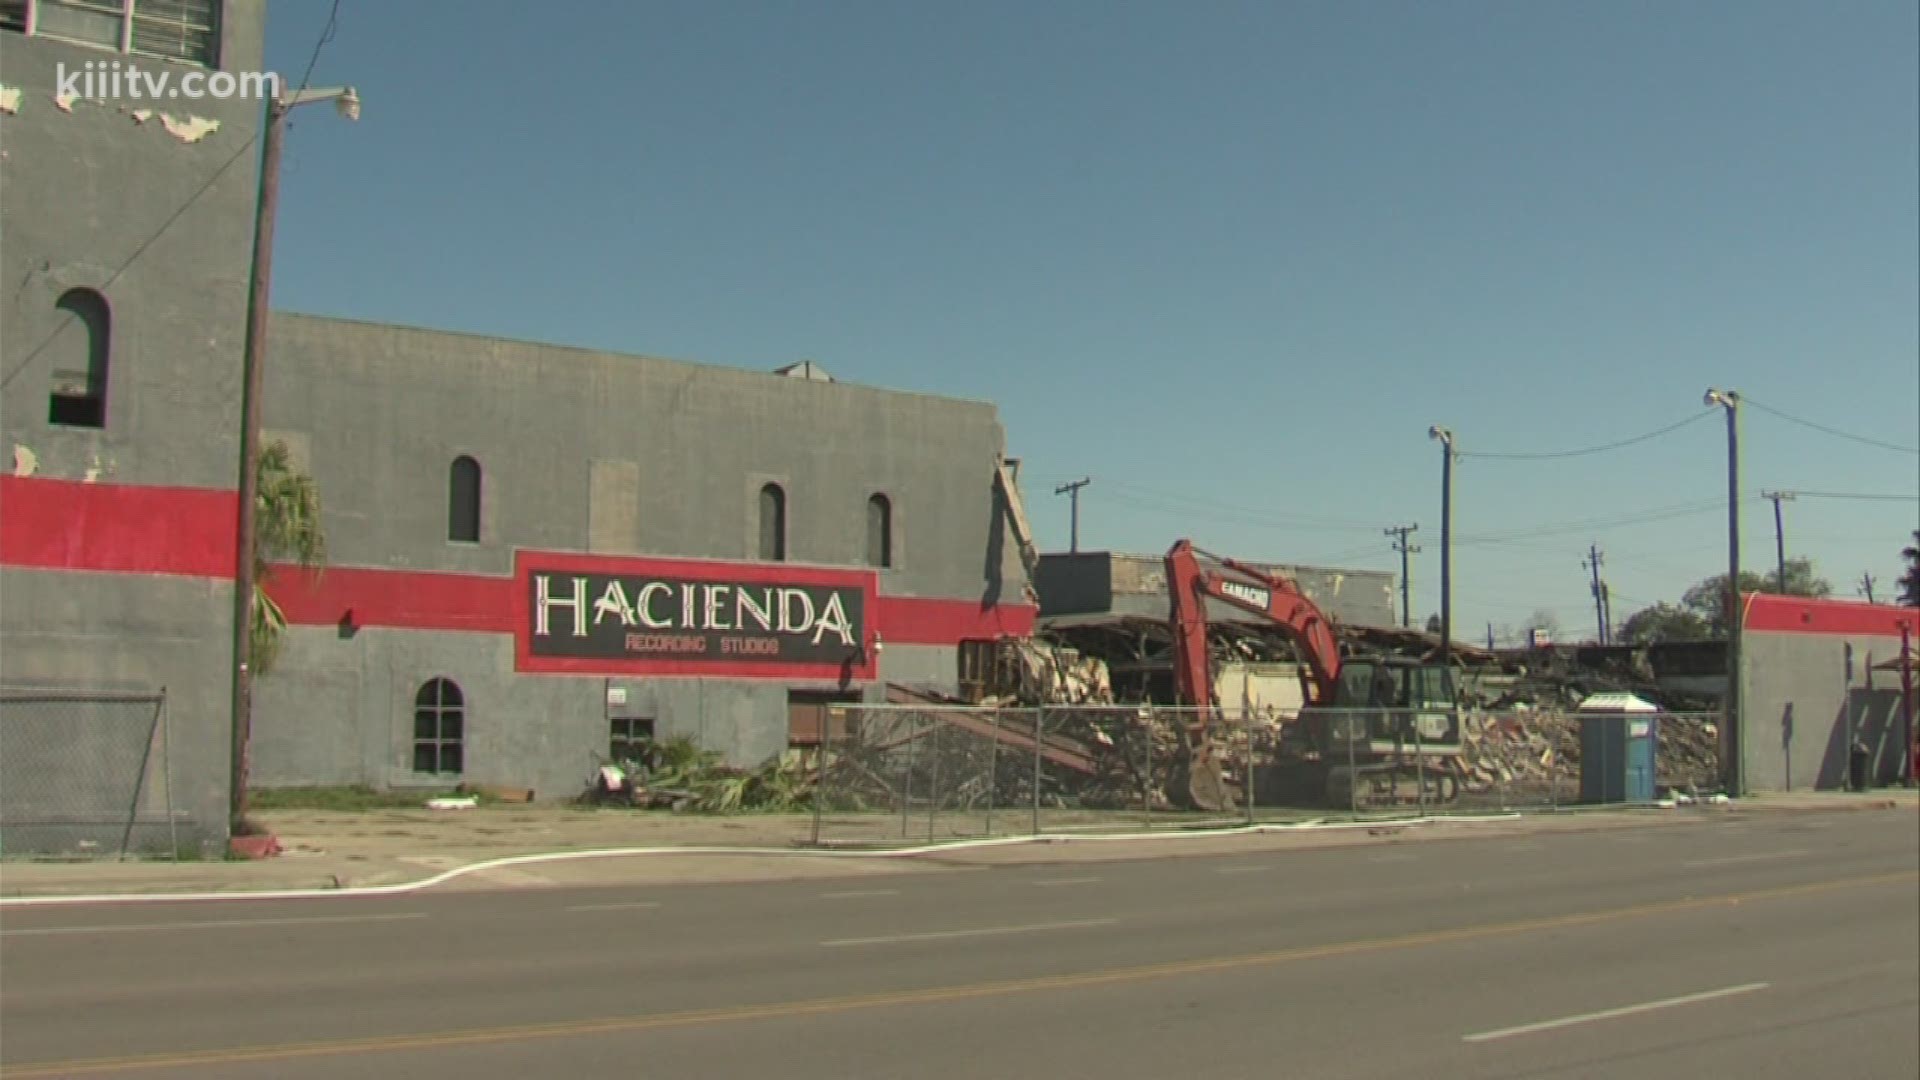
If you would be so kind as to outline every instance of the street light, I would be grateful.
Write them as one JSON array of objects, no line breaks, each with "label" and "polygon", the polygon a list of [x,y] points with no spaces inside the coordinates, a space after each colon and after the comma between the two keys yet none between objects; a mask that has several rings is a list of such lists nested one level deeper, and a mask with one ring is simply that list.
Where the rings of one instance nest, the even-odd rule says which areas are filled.
[{"label": "street light", "polygon": [[1740,605],[1740,548],[1738,470],[1738,413],[1740,398],[1738,392],[1709,387],[1702,401],[1707,406],[1721,406],[1726,414],[1728,445],[1728,566],[1725,603],[1727,639],[1725,709],[1726,735],[1723,744],[1727,749],[1722,766],[1723,781],[1734,798],[1744,796],[1744,732],[1740,707],[1740,664],[1743,614]]},{"label": "street light", "polygon": [[359,120],[362,105],[354,87],[302,89],[289,95],[268,97],[263,128],[263,148],[247,315],[247,334],[244,353],[241,452],[238,499],[235,590],[232,746],[230,769],[230,831],[241,824],[245,814],[250,735],[251,635],[255,581],[255,525],[263,369],[270,298],[270,275],[284,120],[292,108],[332,100],[339,114],[350,121]]},{"label": "street light", "polygon": [[1451,552],[1451,471],[1455,454],[1453,433],[1447,428],[1435,425],[1429,428],[1429,437],[1443,444],[1442,522],[1441,527],[1441,644],[1440,659],[1444,668],[1450,666],[1451,620],[1451,587],[1450,574]]}]

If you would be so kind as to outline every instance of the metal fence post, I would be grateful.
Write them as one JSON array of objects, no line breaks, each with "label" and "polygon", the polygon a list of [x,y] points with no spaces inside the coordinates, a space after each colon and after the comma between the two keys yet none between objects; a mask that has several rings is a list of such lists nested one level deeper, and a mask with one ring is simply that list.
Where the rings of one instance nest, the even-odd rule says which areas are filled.
[{"label": "metal fence post", "polygon": [[816,847],[820,845],[824,802],[827,788],[827,769],[834,729],[847,730],[846,711],[843,706],[830,706],[817,745],[812,806],[811,845]]},{"label": "metal fence post", "polygon": [[1425,786],[1426,764],[1424,753],[1424,743],[1420,713],[1410,710],[1408,716],[1414,737],[1416,772],[1416,796],[1419,817],[1424,818],[1428,816],[1427,790]]},{"label": "metal fence post", "polygon": [[1034,708],[1032,769],[1031,788],[1032,818],[1031,835],[1041,834],[1041,790],[1042,768],[1042,742],[1044,731],[1045,706]]},{"label": "metal fence post", "polygon": [[1347,786],[1349,790],[1349,806],[1350,818],[1359,819],[1359,807],[1358,788],[1361,782],[1355,767],[1354,734],[1352,722],[1353,718],[1349,716],[1346,723],[1340,728],[1346,749],[1347,775]]},{"label": "metal fence post", "polygon": [[164,799],[168,821],[170,861],[179,861],[179,845],[177,831],[177,816],[173,801],[170,740],[170,716],[167,709],[168,695],[166,686],[161,686],[160,691],[161,699],[160,703],[164,789]]},{"label": "metal fence post", "polygon": [[[1144,764],[1139,763],[1132,753],[1128,753],[1129,760],[1141,768],[1139,779],[1139,792],[1143,826],[1151,828],[1153,824],[1151,793],[1153,778],[1155,732],[1158,717],[1151,709],[1146,724],[1139,723],[1137,713],[1122,736],[1130,746],[1144,744]],[[1180,723],[1177,715],[1174,723]]]},{"label": "metal fence post", "polygon": [[987,801],[985,815],[984,834],[988,837],[993,836],[993,813],[997,796],[998,774],[998,750],[1002,720],[998,709],[993,718],[993,736],[990,748],[990,759],[987,788]]},{"label": "metal fence post", "polygon": [[942,742],[947,728],[936,724],[931,731],[932,741],[929,805],[927,820],[927,837],[929,844],[935,840],[936,821],[942,796],[941,788]]},{"label": "metal fence post", "polygon": [[1255,806],[1257,795],[1257,789],[1252,724],[1251,718],[1243,712],[1241,719],[1243,742],[1245,753],[1243,767],[1243,796],[1246,806],[1246,823],[1251,826],[1255,821]]},{"label": "metal fence post", "polygon": [[901,835],[904,839],[909,833],[913,769],[920,731],[916,715],[909,713],[907,723],[908,730],[906,762],[902,781],[901,802]]}]

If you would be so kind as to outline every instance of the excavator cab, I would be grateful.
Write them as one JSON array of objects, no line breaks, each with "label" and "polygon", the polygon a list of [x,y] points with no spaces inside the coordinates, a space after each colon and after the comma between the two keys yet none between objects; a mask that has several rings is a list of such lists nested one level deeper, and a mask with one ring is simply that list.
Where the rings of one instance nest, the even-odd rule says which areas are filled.
[{"label": "excavator cab", "polygon": [[1451,669],[1443,665],[1390,657],[1357,657],[1344,660],[1332,700],[1307,709],[1304,718],[1315,721],[1319,754],[1327,767],[1327,798],[1332,805],[1378,805],[1420,801],[1423,787],[1430,802],[1451,802],[1454,781],[1444,761],[1458,755],[1461,744],[1457,701]]},{"label": "excavator cab", "polygon": [[1346,659],[1343,663],[1333,700],[1320,706],[1327,710],[1329,751],[1349,741],[1361,744],[1387,743],[1372,750],[1392,750],[1398,745],[1458,743],[1456,698],[1451,669],[1443,665],[1390,657]]}]

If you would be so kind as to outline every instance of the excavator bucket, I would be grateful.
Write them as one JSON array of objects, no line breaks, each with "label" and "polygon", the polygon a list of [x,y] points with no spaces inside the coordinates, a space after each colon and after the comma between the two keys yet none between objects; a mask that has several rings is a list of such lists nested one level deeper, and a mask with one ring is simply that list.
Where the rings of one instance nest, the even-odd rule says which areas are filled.
[{"label": "excavator bucket", "polygon": [[1225,758],[1222,749],[1209,732],[1189,736],[1183,763],[1185,776],[1175,779],[1174,790],[1184,793],[1189,807],[1212,813],[1236,808],[1235,792],[1226,777]]}]

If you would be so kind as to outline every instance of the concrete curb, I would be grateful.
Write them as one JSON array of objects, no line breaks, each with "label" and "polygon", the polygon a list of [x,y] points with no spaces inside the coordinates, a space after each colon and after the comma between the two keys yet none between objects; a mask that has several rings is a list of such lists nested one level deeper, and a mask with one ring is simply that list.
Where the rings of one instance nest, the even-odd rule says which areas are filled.
[{"label": "concrete curb", "polygon": [[1094,843],[1159,842],[1295,833],[1349,831],[1357,829],[1402,828],[1425,825],[1506,822],[1520,819],[1524,815],[1513,813],[1501,815],[1443,816],[1398,820],[1270,824],[1149,834],[1136,833],[1049,835],[974,839],[894,848],[834,851],[769,848],[698,846],[594,849],[501,857],[455,867],[418,880],[383,885],[334,888],[178,893],[141,893],[0,897],[0,908],[181,902],[372,898],[420,892],[471,874],[511,867],[611,858],[692,856],[846,860],[902,859],[988,848]]}]

